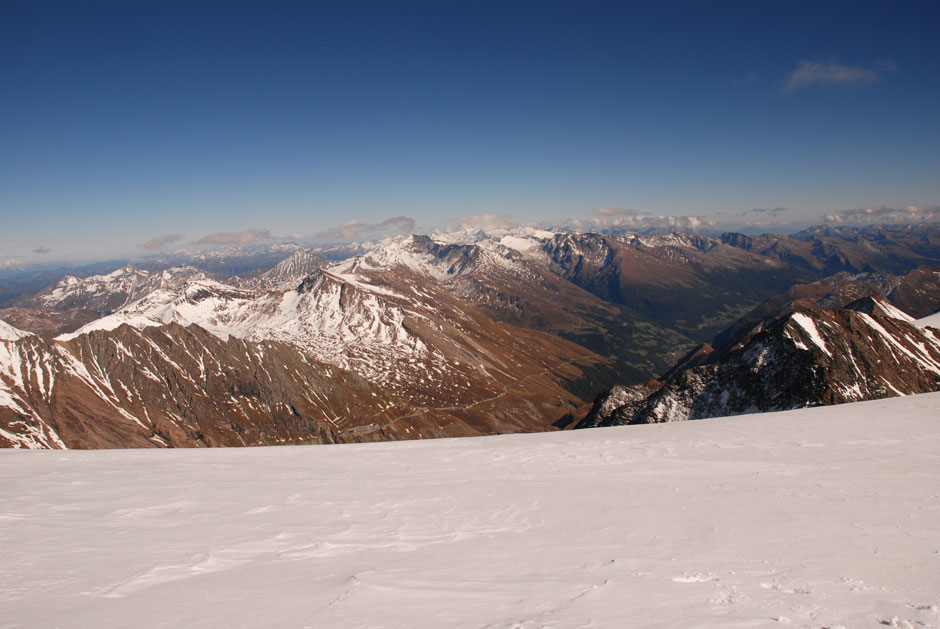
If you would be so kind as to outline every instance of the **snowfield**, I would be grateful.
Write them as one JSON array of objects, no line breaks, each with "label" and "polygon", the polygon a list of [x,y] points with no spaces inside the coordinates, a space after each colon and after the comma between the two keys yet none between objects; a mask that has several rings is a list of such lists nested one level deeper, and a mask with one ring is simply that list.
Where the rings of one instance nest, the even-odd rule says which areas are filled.
[{"label": "snowfield", "polygon": [[931,327],[940,328],[940,312],[938,312],[918,320],[917,320],[916,324],[921,327],[925,327],[929,326]]},{"label": "snowfield", "polygon": [[363,445],[160,451],[0,452],[0,627],[778,627],[940,627],[940,393],[831,407],[688,422],[556,433]]}]

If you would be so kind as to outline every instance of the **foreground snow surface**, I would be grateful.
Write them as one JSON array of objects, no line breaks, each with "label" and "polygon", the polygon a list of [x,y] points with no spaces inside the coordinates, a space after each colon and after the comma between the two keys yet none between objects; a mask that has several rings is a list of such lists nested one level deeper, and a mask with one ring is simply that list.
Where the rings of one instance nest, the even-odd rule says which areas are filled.
[{"label": "foreground snow surface", "polygon": [[940,393],[842,406],[680,423],[544,434],[383,444],[184,451],[0,452],[0,626],[5,627],[452,627],[821,627],[940,627]]}]

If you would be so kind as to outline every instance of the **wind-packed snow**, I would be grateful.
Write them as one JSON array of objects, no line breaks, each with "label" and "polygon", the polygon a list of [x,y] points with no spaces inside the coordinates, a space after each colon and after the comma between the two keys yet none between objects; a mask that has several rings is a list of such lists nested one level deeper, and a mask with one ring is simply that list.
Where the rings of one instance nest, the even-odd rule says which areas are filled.
[{"label": "wind-packed snow", "polygon": [[914,323],[920,327],[926,327],[928,326],[936,328],[940,328],[940,310],[938,312],[918,320]]},{"label": "wind-packed snow", "polygon": [[175,451],[0,452],[1,626],[6,627],[592,627],[940,627],[940,393],[830,407],[671,424],[469,439],[360,445]]},{"label": "wind-packed snow", "polygon": [[0,341],[14,341],[29,335],[29,333],[18,329],[2,320],[0,320]]}]

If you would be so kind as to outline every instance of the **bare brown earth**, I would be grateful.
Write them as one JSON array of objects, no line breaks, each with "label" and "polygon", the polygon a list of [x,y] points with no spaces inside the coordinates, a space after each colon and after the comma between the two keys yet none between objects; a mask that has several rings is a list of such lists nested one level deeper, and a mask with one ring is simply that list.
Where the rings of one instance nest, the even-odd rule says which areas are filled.
[{"label": "bare brown earth", "polygon": [[30,442],[35,446],[81,448],[231,446],[345,442],[475,435],[552,429],[551,422],[586,402],[564,389],[564,379],[581,377],[583,368],[601,360],[577,347],[531,332],[528,341],[542,368],[536,370],[524,361],[516,365],[528,374],[522,379],[510,373],[451,406],[419,404],[400,394],[394,397],[351,372],[313,360],[288,344],[268,341],[258,343],[231,338],[224,341],[195,326],[171,325],[138,330],[125,325],[111,332],[97,331],[62,343],[31,335],[18,341],[0,341],[5,358],[0,380],[13,397],[15,408],[0,407],[0,445],[9,447]]},{"label": "bare brown earth", "polygon": [[19,307],[0,309],[0,319],[7,322],[20,330],[28,331],[42,336],[51,338],[61,334],[73,332],[82,326],[100,317],[102,314],[83,308],[72,308],[61,311]]}]

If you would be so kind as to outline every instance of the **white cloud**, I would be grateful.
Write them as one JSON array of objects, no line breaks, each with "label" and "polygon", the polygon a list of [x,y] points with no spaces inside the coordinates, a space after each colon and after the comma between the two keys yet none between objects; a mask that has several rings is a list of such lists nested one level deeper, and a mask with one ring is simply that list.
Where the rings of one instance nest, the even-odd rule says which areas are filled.
[{"label": "white cloud", "polygon": [[632,216],[636,216],[641,213],[634,209],[614,208],[600,208],[595,210],[593,214],[600,217]]},{"label": "white cloud", "polygon": [[169,244],[182,240],[183,236],[179,234],[167,234],[152,239],[141,245],[145,248],[150,249],[157,249]]},{"label": "white cloud", "polygon": [[825,62],[801,61],[796,68],[787,74],[783,79],[781,87],[782,91],[787,93],[796,91],[816,85],[839,85],[846,86],[870,84],[876,81],[885,73],[894,71],[895,67],[887,62],[871,68],[867,67],[840,64],[837,60],[833,59]]},{"label": "white cloud", "polygon": [[824,221],[828,223],[878,224],[923,222],[940,220],[940,206],[930,205],[907,205],[900,208],[877,207],[855,208],[836,213],[827,214],[823,216]]},{"label": "white cloud", "polygon": [[270,232],[266,230],[252,230],[254,229],[240,232],[223,232],[207,235],[198,240],[198,244],[240,245],[245,245],[253,243],[259,240],[269,239],[271,236]]},{"label": "white cloud", "polygon": [[401,216],[396,216],[376,224],[370,224],[353,218],[339,226],[318,233],[313,236],[314,240],[323,242],[338,241],[346,241],[358,239],[381,237],[392,235],[413,233],[415,229],[415,222],[412,218]]},{"label": "white cloud", "polygon": [[511,216],[503,214],[487,213],[481,213],[452,219],[454,223],[463,228],[477,228],[482,229],[505,228],[511,227],[515,224]]},{"label": "white cloud", "polygon": [[788,208],[780,207],[773,208],[756,208],[740,213],[739,216],[746,216],[754,214],[759,215],[765,215],[771,217],[775,217],[782,213],[786,212]]},{"label": "white cloud", "polygon": [[659,228],[694,231],[715,226],[717,222],[704,216],[653,215],[632,209],[612,208],[601,208],[592,212],[592,217],[585,219],[569,219],[565,224],[566,228],[582,231],[609,229],[628,229],[641,230]]}]

